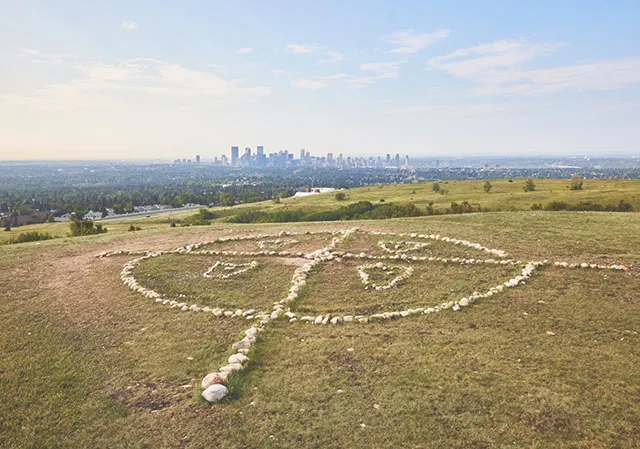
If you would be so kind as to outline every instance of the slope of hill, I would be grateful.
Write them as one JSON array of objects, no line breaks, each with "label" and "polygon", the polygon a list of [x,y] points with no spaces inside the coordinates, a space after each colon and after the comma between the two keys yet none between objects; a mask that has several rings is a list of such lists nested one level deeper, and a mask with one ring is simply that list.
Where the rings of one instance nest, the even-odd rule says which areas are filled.
[{"label": "slope of hill", "polygon": [[[640,222],[635,213],[515,212],[441,216],[360,222],[251,225],[216,223],[210,226],[169,228],[165,223],[143,226],[143,230],[0,247],[0,346],[4,355],[0,370],[0,447],[457,447],[638,447],[640,412],[637,408],[639,315]],[[273,322],[251,355],[248,367],[232,381],[230,397],[212,406],[199,399],[201,377],[225,363],[232,345],[247,326],[246,320],[216,319],[209,314],[162,308],[121,285],[120,272],[130,256],[95,259],[96,252],[116,250],[170,250],[189,243],[211,241],[221,236],[292,231],[324,231],[354,227],[378,231],[437,233],[508,251],[512,259],[624,264],[629,271],[545,267],[522,286],[480,301],[463,311],[414,316],[392,321],[322,326],[280,320]],[[367,304],[409,305],[441,301],[468,288],[494,282],[497,275],[472,267],[426,268],[381,296],[363,289],[354,266],[347,263],[332,271],[330,263],[313,272],[295,307],[306,313],[367,308]],[[202,278],[201,270],[221,257],[211,255],[211,261],[156,260],[140,268],[139,278],[168,294],[183,291],[203,302],[225,300],[229,307],[272,302],[285,295],[288,287],[277,279],[296,265],[265,265],[226,286],[232,290],[212,290]],[[375,241],[345,240],[343,250],[356,251]],[[263,293],[254,297],[232,296],[243,290]],[[300,236],[298,245],[323,242]],[[460,249],[453,244],[450,257],[458,257]],[[426,247],[424,251],[449,251],[443,247]],[[398,185],[396,193],[411,187]],[[241,244],[229,250],[243,251]]]}]

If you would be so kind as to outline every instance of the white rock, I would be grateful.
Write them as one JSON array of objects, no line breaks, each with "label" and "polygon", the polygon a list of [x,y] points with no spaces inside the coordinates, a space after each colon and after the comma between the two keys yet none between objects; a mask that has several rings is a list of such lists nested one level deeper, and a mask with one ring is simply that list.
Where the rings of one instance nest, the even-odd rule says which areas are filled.
[{"label": "white rock", "polygon": [[226,373],[230,373],[235,371],[239,371],[243,369],[244,367],[242,364],[238,363],[231,363],[229,364],[224,366],[220,368],[220,372]]},{"label": "white rock", "polygon": [[226,386],[219,384],[213,384],[206,389],[202,394],[205,400],[211,403],[217,402],[222,399],[228,395],[229,391]]},{"label": "white rock", "polygon": [[238,353],[232,355],[228,358],[228,362],[231,364],[238,363],[243,364],[249,361],[249,358],[245,355]]},{"label": "white rock", "polygon": [[201,385],[203,389],[206,389],[212,385],[217,384],[222,384],[226,383],[226,374],[223,378],[222,373],[218,373],[214,372],[215,373],[210,373],[202,379]]}]

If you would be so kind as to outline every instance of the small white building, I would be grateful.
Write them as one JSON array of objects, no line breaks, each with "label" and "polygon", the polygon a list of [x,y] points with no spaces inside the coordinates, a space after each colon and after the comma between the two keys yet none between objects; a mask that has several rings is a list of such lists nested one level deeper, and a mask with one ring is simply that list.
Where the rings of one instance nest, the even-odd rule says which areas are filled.
[{"label": "small white building", "polygon": [[306,191],[302,192],[296,192],[294,196],[295,197],[303,197],[315,195],[319,194],[332,192],[336,190],[335,188],[307,188]]}]

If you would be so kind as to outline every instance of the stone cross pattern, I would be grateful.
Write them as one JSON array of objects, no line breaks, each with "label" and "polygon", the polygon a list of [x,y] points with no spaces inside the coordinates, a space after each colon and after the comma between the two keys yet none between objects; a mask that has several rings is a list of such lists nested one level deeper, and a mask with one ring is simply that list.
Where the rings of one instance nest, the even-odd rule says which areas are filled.
[{"label": "stone cross pattern", "polygon": [[[231,375],[235,375],[245,369],[250,363],[250,354],[261,334],[267,330],[270,323],[276,320],[287,320],[290,324],[298,321],[318,325],[362,324],[449,311],[457,312],[483,298],[487,298],[526,283],[539,267],[552,266],[563,268],[603,269],[628,271],[625,265],[605,265],[589,263],[577,263],[541,261],[524,261],[509,259],[505,251],[488,248],[480,244],[435,234],[401,233],[361,230],[354,228],[345,230],[296,233],[284,231],[276,234],[243,235],[220,238],[214,241],[189,244],[172,251],[122,251],[103,252],[95,256],[101,258],[122,255],[138,256],[125,264],[121,273],[121,281],[132,290],[158,304],[188,312],[208,313],[217,318],[243,319],[251,323],[251,327],[244,331],[244,337],[232,345],[234,353],[228,358],[228,363],[203,378],[201,384],[203,397],[210,403],[219,401],[229,394],[227,383]],[[520,274],[484,292],[474,292],[457,300],[428,306],[382,312],[368,315],[344,315],[333,313],[315,316],[302,316],[292,310],[292,304],[299,296],[311,272],[321,263],[339,262],[343,260],[359,260],[366,262],[357,267],[360,278],[366,289],[383,290],[392,289],[414,273],[414,267],[393,265],[393,261],[413,262],[413,261],[468,265],[479,264],[521,267]],[[294,270],[289,291],[286,297],[275,302],[271,310],[242,309],[228,310],[218,307],[201,306],[164,298],[162,294],[141,285],[134,277],[134,270],[142,261],[172,253],[190,255],[204,255],[228,257],[295,257],[305,259],[305,263]],[[485,259],[450,258],[413,255],[409,253],[428,246],[428,240],[444,242],[474,249],[491,256]],[[380,240],[377,245],[385,251],[386,255],[355,254],[338,250],[339,245],[346,239],[357,233],[395,239],[412,239],[408,240]],[[332,237],[330,245],[308,253],[283,250],[277,251],[265,249],[275,242],[278,249],[299,241],[289,238],[298,235],[327,235]],[[220,267],[226,272],[217,279],[228,279],[256,267],[259,263],[255,260],[249,263],[237,263],[217,261],[203,275],[210,278],[214,269]],[[203,246],[211,244],[255,240],[262,251],[234,251],[202,250]],[[371,281],[369,271],[378,269],[388,273],[401,272],[386,285],[378,285]],[[178,299],[185,299],[184,294]]]}]

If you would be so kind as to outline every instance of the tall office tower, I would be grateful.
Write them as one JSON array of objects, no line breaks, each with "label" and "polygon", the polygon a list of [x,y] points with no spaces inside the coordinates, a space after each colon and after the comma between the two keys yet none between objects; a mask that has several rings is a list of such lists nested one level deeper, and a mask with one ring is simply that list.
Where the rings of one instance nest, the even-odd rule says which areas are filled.
[{"label": "tall office tower", "polygon": [[256,153],[256,165],[259,167],[263,167],[265,164],[264,147],[262,146],[257,146]]},{"label": "tall office tower", "polygon": [[241,165],[246,166],[250,165],[251,161],[251,149],[248,147],[246,147],[244,152],[240,159],[240,161]]},{"label": "tall office tower", "polygon": [[239,147],[237,146],[232,146],[231,149],[231,165],[235,166],[236,164],[237,166],[239,155]]},{"label": "tall office tower", "polygon": [[391,157],[389,153],[387,153],[386,158],[386,164],[390,164],[391,162]]},{"label": "tall office tower", "polygon": [[198,153],[196,156],[196,164],[200,164],[200,156]]},{"label": "tall office tower", "polygon": [[306,151],[305,156],[305,157],[308,161],[311,157],[310,152],[308,151]]},{"label": "tall office tower", "polygon": [[300,152],[300,159],[302,162],[305,158],[305,149],[301,149]]},{"label": "tall office tower", "polygon": [[227,166],[229,164],[228,157],[226,155],[222,155],[220,160],[220,164],[223,166]]},{"label": "tall office tower", "polygon": [[408,166],[409,166],[409,156],[407,155],[405,155],[405,165]]},{"label": "tall office tower", "polygon": [[394,158],[394,163],[396,166],[400,166],[400,158],[399,154],[396,154]]}]

